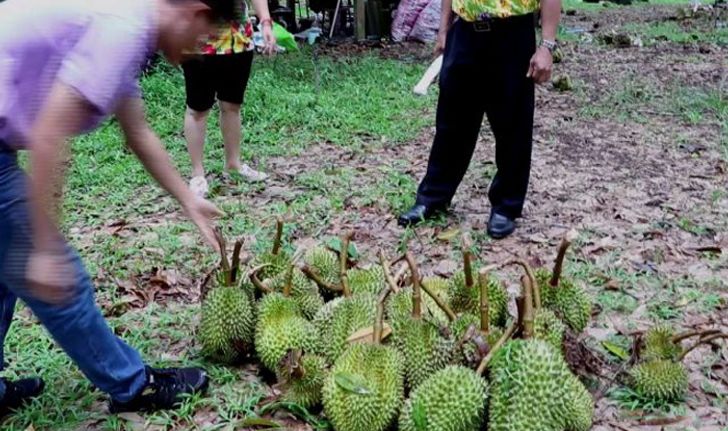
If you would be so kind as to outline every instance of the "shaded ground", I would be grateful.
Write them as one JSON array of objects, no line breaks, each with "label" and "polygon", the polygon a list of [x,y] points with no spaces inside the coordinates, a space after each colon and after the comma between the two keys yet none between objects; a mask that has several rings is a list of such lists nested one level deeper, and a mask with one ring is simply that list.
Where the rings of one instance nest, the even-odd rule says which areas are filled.
[{"label": "shaded ground", "polygon": [[[493,139],[485,126],[474,159],[449,216],[413,231],[396,227],[395,215],[412,203],[415,188],[425,169],[432,136],[434,94],[423,100],[401,95],[415,83],[429,59],[429,47],[410,45],[374,51],[393,71],[351,60],[352,51],[333,50],[334,61],[302,63],[299,74],[324,89],[318,94],[306,86],[290,110],[273,119],[246,112],[251,125],[267,121],[265,133],[252,128],[250,140],[272,142],[262,151],[253,143],[250,150],[274,177],[266,187],[217,183],[214,200],[233,216],[226,230],[245,237],[249,253],[269,245],[273,216],[287,211],[291,220],[286,232],[298,245],[354,228],[360,254],[373,257],[380,248],[393,255],[407,247],[417,255],[426,273],[451,274],[457,267],[458,243],[439,234],[455,229],[472,232],[482,260],[490,262],[521,255],[536,264],[550,264],[563,233],[575,227],[579,233],[566,273],[579,279],[595,297],[600,312],[588,330],[586,343],[605,355],[602,341],[628,347],[631,334],[659,321],[669,321],[683,329],[728,329],[728,46],[724,11],[704,11],[687,20],[677,7],[640,6],[566,15],[563,35],[565,59],[555,73],[570,75],[575,89],[563,93],[547,85],[539,89],[530,198],[515,236],[495,243],[484,234],[488,214],[487,185],[494,172]],[[86,256],[100,286],[100,300],[119,333],[150,356],[165,363],[202,362],[190,337],[196,321],[197,283],[216,258],[203,249],[170,200],[143,182],[116,197],[107,183],[94,190],[80,171],[74,181],[95,199],[78,195],[70,206],[88,210],[102,198],[117,210],[70,218],[69,235]],[[106,417],[100,395],[79,396],[89,389],[76,370],[55,350],[52,388],[63,388],[56,400],[42,399],[31,411],[10,421],[9,429],[94,429],[155,428],[248,429],[240,420],[253,414],[261,401],[276,394],[256,377],[257,369],[210,368],[217,385],[210,400],[191,400],[181,412],[170,415]],[[696,350],[686,361],[691,375],[691,393],[686,404],[664,412],[646,412],[622,393],[610,391],[602,380],[594,430],[673,429],[722,431],[728,428],[728,348]],[[351,98],[377,97],[377,105],[356,113],[366,124],[322,110],[321,105],[346,110],[347,98],[326,100],[327,78],[336,82],[338,70],[349,67],[383,84],[382,94],[357,93],[355,81],[341,80]],[[50,344],[24,310],[8,353],[28,361],[45,354]],[[617,33],[642,46],[618,47],[604,44],[602,36]],[[315,111],[307,122],[285,123],[308,107]],[[100,156],[83,166],[101,167],[104,156]],[[165,132],[179,140],[179,123]],[[296,76],[299,71],[292,67],[274,72]],[[175,157],[181,166],[187,162],[178,148]],[[263,69],[256,79],[268,79],[271,69]],[[250,97],[262,97],[254,83]],[[311,429],[301,422],[290,429]],[[356,129],[354,138],[341,131]],[[620,359],[607,355],[617,368]],[[179,100],[179,90],[168,93]]]}]

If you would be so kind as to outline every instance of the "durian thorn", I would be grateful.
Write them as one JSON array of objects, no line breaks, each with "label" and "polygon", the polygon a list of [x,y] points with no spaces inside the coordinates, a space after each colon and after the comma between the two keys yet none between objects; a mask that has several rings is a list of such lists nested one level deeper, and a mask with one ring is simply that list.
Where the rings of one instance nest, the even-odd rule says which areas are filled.
[{"label": "durian thorn", "polygon": [[464,269],[466,288],[472,288],[474,284],[474,279],[472,271],[472,242],[469,235],[466,232],[462,237],[463,271]]},{"label": "durian thorn", "polygon": [[290,297],[292,289],[293,278],[294,266],[293,264],[290,264],[286,276],[286,278],[283,290],[283,295],[286,297]]},{"label": "durian thorn", "polygon": [[711,343],[711,342],[722,338],[724,339],[728,339],[728,334],[724,333],[719,333],[702,338],[693,345],[682,352],[678,358],[678,361],[682,361],[688,354],[698,347],[702,345]]},{"label": "durian thorn", "polygon": [[272,253],[274,255],[279,255],[282,245],[282,239],[284,227],[284,219],[279,215],[276,219],[276,232],[273,244]]},{"label": "durian thorn", "polygon": [[671,342],[676,344],[686,339],[691,338],[695,336],[704,337],[715,334],[720,333],[720,330],[714,329],[710,329],[706,330],[700,331],[697,330],[684,332],[676,335],[672,337]]},{"label": "durian thorn", "polygon": [[554,265],[551,278],[549,282],[550,286],[554,287],[558,286],[563,266],[563,262],[567,251],[572,241],[571,237],[573,236],[572,232],[568,232],[564,237],[561,242],[559,247],[557,256]]},{"label": "durian thorn", "polygon": [[374,323],[373,336],[373,344],[377,345],[381,344],[381,342],[383,331],[384,314],[385,304],[389,295],[391,292],[391,288],[387,285],[381,292],[378,298],[377,303],[375,319]]},{"label": "durian thorn", "polygon": [[250,272],[249,278],[254,286],[255,287],[264,293],[268,294],[274,292],[262,283],[258,276],[259,272],[266,267],[271,266],[270,264],[264,264],[252,269]]},{"label": "durian thorn", "polygon": [[454,321],[457,317],[453,310],[450,307],[437,293],[433,291],[430,287],[423,283],[421,283],[420,286],[423,291],[429,296],[430,296],[437,305],[447,316],[447,317],[450,322]]},{"label": "durian thorn", "polygon": [[422,310],[421,281],[419,271],[415,260],[413,256],[410,252],[406,252],[405,258],[409,266],[413,285],[412,303],[413,301],[412,316],[415,319],[421,319],[422,315]]},{"label": "durian thorn", "polygon": [[532,294],[533,306],[536,310],[541,308],[541,299],[540,290],[534,273],[530,265],[524,260],[519,258],[517,259],[511,259],[500,265],[500,267],[510,266],[515,265],[520,266],[524,271],[529,280],[532,287]]},{"label": "durian thorn", "polygon": [[379,256],[380,263],[383,269],[384,275],[388,285],[395,293],[399,291],[399,286],[398,288],[396,281],[392,277],[391,272],[391,268],[387,259],[383,251],[380,250],[378,254]]},{"label": "durian thorn", "polygon": [[347,271],[348,255],[349,244],[354,234],[352,231],[348,231],[342,236],[341,241],[341,248],[339,256],[340,260],[340,277],[342,290],[345,297],[351,297],[351,292],[348,283]]},{"label": "durian thorn", "polygon": [[238,274],[240,267],[240,257],[242,249],[243,241],[244,240],[240,239],[235,242],[232,258],[231,279],[234,284],[236,282]]},{"label": "durian thorn", "polygon": [[215,230],[215,235],[218,245],[220,249],[221,261],[221,265],[223,273],[224,280],[226,286],[229,286],[233,283],[230,279],[231,274],[230,273],[231,269],[227,254],[226,246],[226,242],[221,228],[218,226]]},{"label": "durian thorn", "polygon": [[480,298],[480,309],[481,331],[487,335],[489,332],[489,294],[488,290],[489,282],[489,272],[488,268],[482,268],[479,272]]},{"label": "durian thorn", "polygon": [[490,350],[480,363],[476,371],[477,375],[482,375],[487,367],[489,363],[494,356],[497,352],[513,335],[516,331],[517,327],[517,323],[512,323],[507,329],[500,339],[492,346]]},{"label": "durian thorn", "polygon": [[335,292],[341,292],[342,290],[341,286],[335,286],[328,283],[323,280],[316,271],[316,270],[312,268],[307,265],[301,267],[302,272],[311,280],[315,282],[319,287]]},{"label": "durian thorn", "polygon": [[534,333],[534,320],[533,291],[532,284],[528,277],[522,275],[521,279],[521,283],[523,287],[523,296],[524,300],[523,311],[523,338],[528,339],[532,338]]}]

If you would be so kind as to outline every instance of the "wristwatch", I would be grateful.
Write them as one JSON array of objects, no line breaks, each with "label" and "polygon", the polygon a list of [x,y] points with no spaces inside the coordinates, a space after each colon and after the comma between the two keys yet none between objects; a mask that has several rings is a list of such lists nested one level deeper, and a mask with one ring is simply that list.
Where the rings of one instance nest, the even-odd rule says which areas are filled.
[{"label": "wristwatch", "polygon": [[557,42],[551,40],[543,39],[540,45],[541,46],[545,47],[552,53],[554,52],[557,47]]}]

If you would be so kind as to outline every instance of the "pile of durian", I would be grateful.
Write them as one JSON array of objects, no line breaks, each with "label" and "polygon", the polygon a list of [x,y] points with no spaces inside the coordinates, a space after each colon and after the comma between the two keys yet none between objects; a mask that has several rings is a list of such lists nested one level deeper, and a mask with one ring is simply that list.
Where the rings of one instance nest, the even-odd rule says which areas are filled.
[{"label": "pile of durian", "polygon": [[[338,253],[322,245],[291,255],[282,244],[283,225],[279,220],[275,243],[271,251],[254,257],[247,272],[241,268],[241,242],[236,242],[232,259],[226,255],[226,245],[221,233],[218,239],[222,253],[220,268],[205,282],[198,339],[205,356],[229,364],[255,358],[279,380],[283,399],[314,410],[319,407],[337,431],[381,431],[386,429],[448,431],[490,430],[497,431],[585,431],[591,427],[594,404],[590,393],[568,367],[562,352],[564,331],[582,332],[590,320],[592,304],[584,290],[560,273],[569,240],[562,243],[554,269],[531,270],[528,264],[518,259],[486,267],[474,261],[468,240],[463,243],[463,267],[451,279],[422,275],[410,252],[391,263],[380,251],[377,264],[367,268],[351,267],[348,256],[351,233],[342,237]],[[520,281],[520,295],[515,299],[517,315],[509,313],[510,298],[505,286],[494,274],[507,266],[521,267],[525,274]]]}]

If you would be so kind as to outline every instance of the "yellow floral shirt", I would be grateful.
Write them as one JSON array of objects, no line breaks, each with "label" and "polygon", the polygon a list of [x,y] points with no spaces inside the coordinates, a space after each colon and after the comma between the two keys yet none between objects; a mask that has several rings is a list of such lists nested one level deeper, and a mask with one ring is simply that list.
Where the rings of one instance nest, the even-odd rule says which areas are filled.
[{"label": "yellow floral shirt", "polygon": [[208,35],[202,39],[193,53],[205,55],[216,55],[235,54],[245,52],[254,49],[253,38],[253,26],[247,12],[247,7],[242,1],[238,4],[240,20],[228,21],[222,22],[218,24],[215,32]]},{"label": "yellow floral shirt", "polygon": [[503,18],[536,12],[540,7],[540,0],[453,0],[452,9],[457,15],[466,21],[472,22],[489,18]]}]

